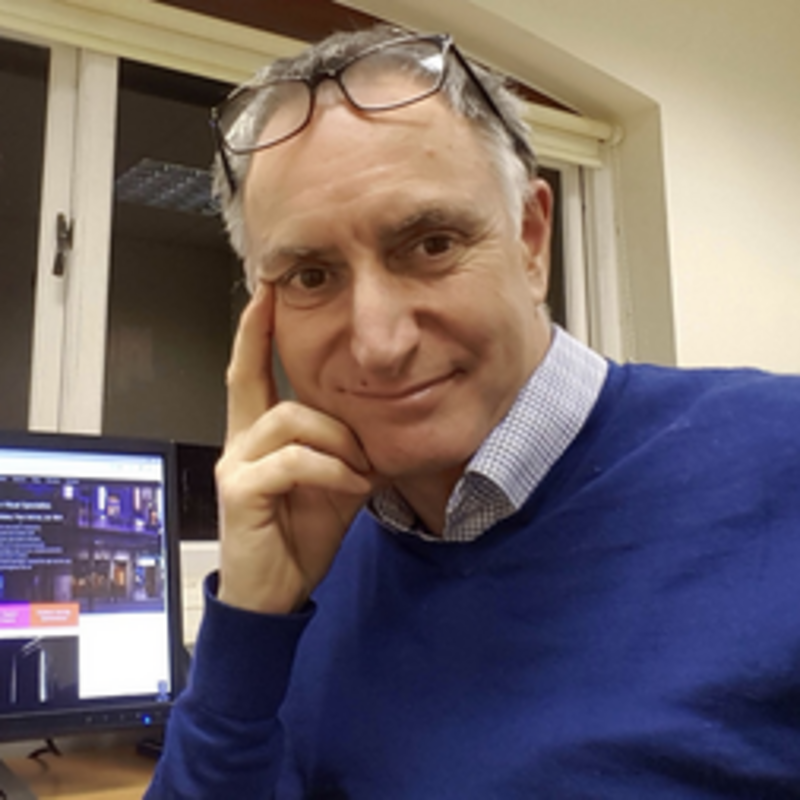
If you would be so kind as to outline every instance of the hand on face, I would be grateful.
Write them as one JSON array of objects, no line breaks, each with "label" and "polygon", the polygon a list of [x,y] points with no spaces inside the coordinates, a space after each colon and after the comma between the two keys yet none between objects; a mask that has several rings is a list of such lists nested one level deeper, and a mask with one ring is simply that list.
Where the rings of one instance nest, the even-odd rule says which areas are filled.
[{"label": "hand on face", "polygon": [[273,300],[271,286],[261,284],[240,320],[228,373],[228,433],[224,453],[216,468],[221,531],[220,600],[231,605],[265,613],[286,613],[300,608],[329,569],[349,524],[373,488],[374,478],[364,452],[352,432],[338,420],[296,403],[278,401],[271,369]]}]

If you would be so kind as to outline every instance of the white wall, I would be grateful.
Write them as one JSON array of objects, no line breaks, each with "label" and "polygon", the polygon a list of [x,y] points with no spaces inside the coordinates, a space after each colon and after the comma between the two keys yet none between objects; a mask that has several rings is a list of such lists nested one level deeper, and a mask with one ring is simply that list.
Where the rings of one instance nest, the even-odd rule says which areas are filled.
[{"label": "white wall", "polygon": [[621,221],[629,239],[623,248],[635,330],[633,357],[669,361],[673,334],[675,359],[682,365],[756,365],[776,370],[800,372],[800,108],[798,85],[800,81],[800,2],[796,0],[457,0],[441,0],[434,11],[419,0],[366,0],[352,4],[419,27],[447,27],[474,52],[554,94],[585,113],[622,122],[628,140],[621,145]]}]

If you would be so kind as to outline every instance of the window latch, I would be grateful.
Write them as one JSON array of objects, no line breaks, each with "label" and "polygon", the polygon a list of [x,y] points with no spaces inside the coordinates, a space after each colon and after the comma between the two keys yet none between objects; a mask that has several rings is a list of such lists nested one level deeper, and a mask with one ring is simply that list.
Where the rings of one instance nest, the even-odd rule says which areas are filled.
[{"label": "window latch", "polygon": [[67,256],[71,250],[73,245],[73,221],[68,219],[63,213],[58,213],[56,221],[56,251],[53,269],[53,275],[60,277],[64,275]]}]

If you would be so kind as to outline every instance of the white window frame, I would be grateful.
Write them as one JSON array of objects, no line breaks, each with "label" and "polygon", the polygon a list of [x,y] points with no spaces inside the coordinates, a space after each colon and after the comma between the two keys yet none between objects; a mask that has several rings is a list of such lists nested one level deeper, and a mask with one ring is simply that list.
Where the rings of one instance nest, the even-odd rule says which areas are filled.
[{"label": "white window frame", "polygon": [[[51,50],[37,269],[28,425],[31,430],[97,433],[101,431],[109,266],[118,60],[111,56],[54,43]],[[63,275],[53,274],[56,254],[56,218],[60,214],[73,224],[71,252],[67,253]]]},{"label": "white window frame", "polygon": [[72,183],[77,95],[78,54],[74,48],[57,44],[51,46],[43,159],[44,163],[37,256],[36,280],[29,402],[29,427],[34,430],[55,431],[59,426],[63,364],[63,338],[66,309],[66,279],[52,274],[56,255],[56,219],[60,213],[68,220],[72,219]]},{"label": "white window frame", "polygon": [[103,53],[80,50],[73,184],[74,243],[67,271],[67,314],[65,320],[63,355],[64,359],[59,430],[86,433],[100,433],[102,426],[112,214],[114,157],[117,108],[118,59]]},{"label": "white window frame", "polygon": [[559,171],[561,178],[561,207],[565,304],[568,329],[572,335],[610,358],[623,361],[625,352],[621,289],[619,278],[614,201],[610,170],[542,158],[541,165]]}]

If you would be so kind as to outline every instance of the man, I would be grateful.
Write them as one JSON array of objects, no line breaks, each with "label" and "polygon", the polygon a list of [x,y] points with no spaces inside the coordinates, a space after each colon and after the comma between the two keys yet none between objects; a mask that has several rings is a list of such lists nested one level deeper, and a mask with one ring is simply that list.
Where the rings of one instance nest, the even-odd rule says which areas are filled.
[{"label": "man", "polygon": [[[221,511],[221,568],[211,579],[190,687],[177,704],[149,798],[621,798],[800,797],[800,431],[800,381],[748,371],[690,372],[609,364],[550,324],[545,307],[552,195],[539,178],[513,102],[494,76],[473,70],[446,37],[419,37],[380,28],[331,38],[237,91],[218,115],[222,192],[228,225],[255,293],[240,322],[229,371],[229,433],[217,473]],[[297,399],[279,403],[270,368],[274,343]]]}]

